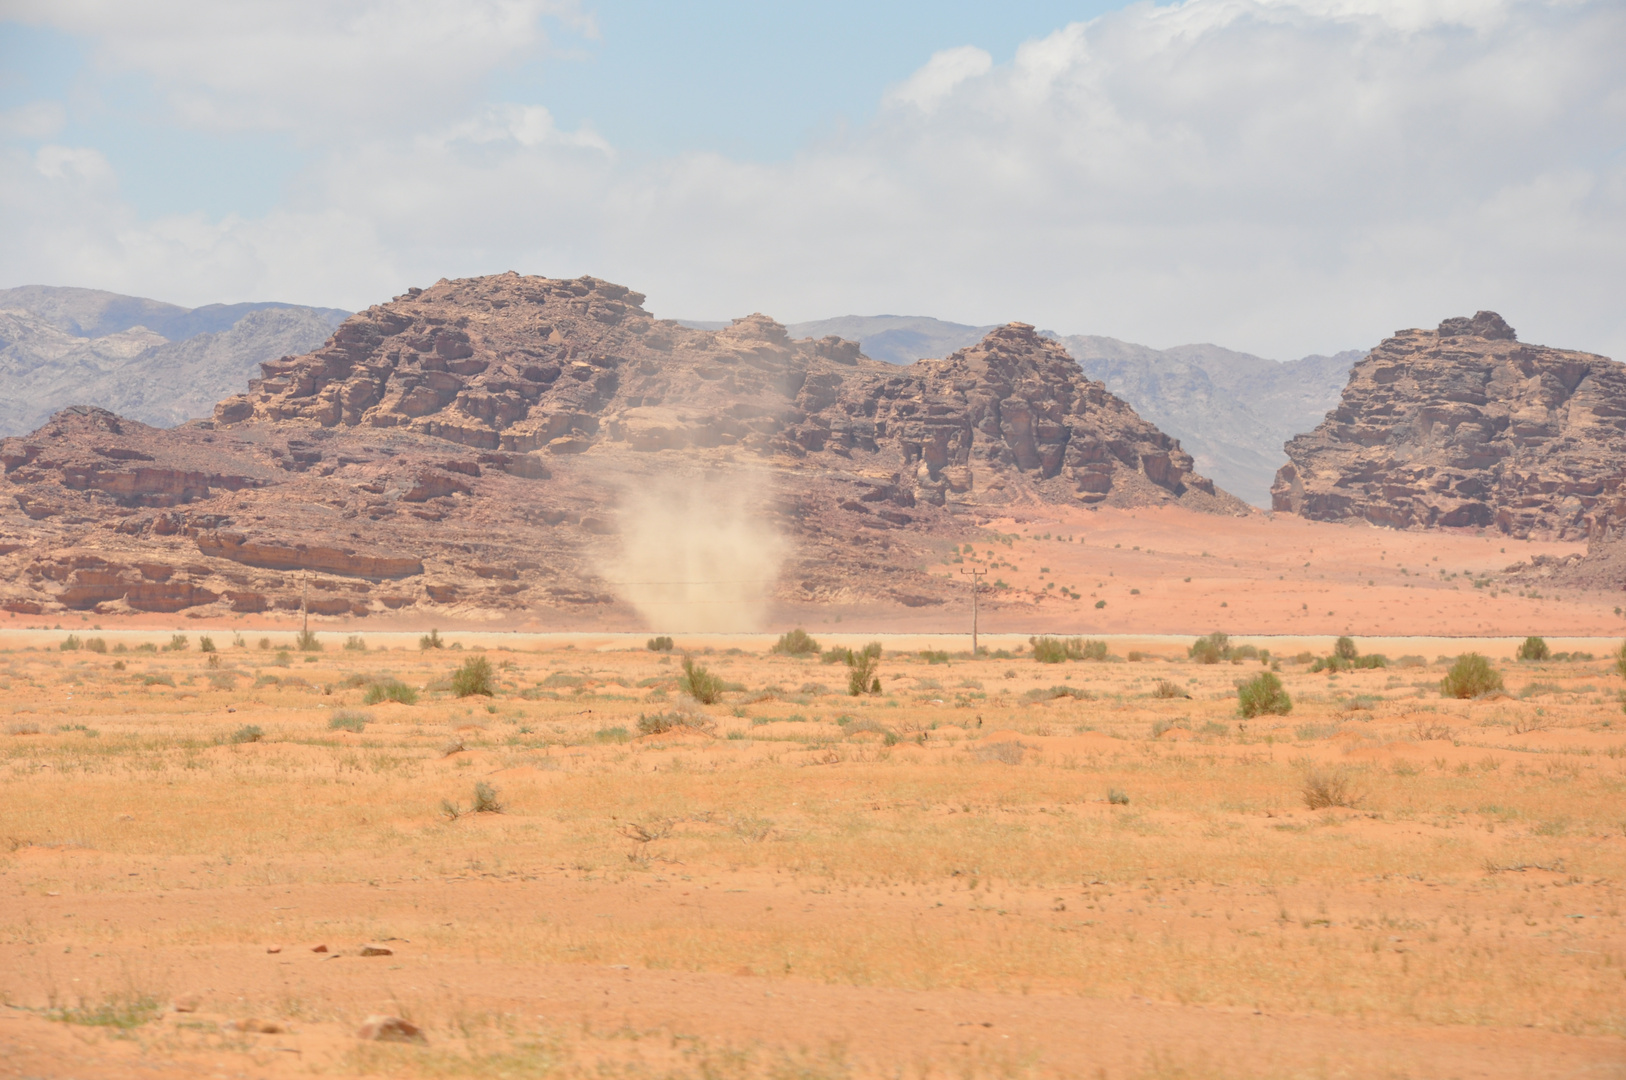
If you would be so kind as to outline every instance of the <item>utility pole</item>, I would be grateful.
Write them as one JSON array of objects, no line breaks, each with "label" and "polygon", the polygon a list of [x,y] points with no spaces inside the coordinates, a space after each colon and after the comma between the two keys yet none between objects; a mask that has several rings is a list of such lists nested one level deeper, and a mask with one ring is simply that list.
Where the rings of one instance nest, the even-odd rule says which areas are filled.
[{"label": "utility pole", "polygon": [[987,570],[962,569],[961,574],[973,577],[973,617],[972,628],[973,660],[978,656],[978,599],[981,578],[987,575]]}]

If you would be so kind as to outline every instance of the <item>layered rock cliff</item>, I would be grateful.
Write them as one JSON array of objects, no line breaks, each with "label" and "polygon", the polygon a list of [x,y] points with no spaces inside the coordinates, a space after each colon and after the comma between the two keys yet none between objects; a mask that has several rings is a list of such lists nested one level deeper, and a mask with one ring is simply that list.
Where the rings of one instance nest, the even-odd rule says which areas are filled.
[{"label": "layered rock cliff", "polygon": [[1246,508],[1196,473],[1180,446],[1080,372],[1062,348],[1020,323],[998,328],[971,349],[901,368],[871,360],[841,338],[791,340],[782,325],[758,314],[712,332],[650,317],[636,292],[593,278],[564,281],[506,275],[440,283],[354,315],[316,352],[266,363],[247,393],[220,402],[215,419],[162,432],[95,409],[68,409],[31,436],[0,442],[11,504],[0,515],[0,560],[11,572],[3,603],[15,612],[160,610],[198,614],[298,609],[355,617],[412,609],[491,619],[593,609],[611,619],[620,604],[603,568],[614,561],[624,490],[679,485],[694,477],[747,475],[767,494],[759,511],[793,551],[773,596],[788,602],[933,604],[943,587],[919,569],[932,547],[1016,506],[1176,504],[1234,514]]},{"label": "layered rock cliff", "polygon": [[1436,330],[1399,330],[1355,366],[1338,405],[1313,432],[1293,438],[1286,447],[1290,462],[1279,470],[1272,492],[1273,508],[1320,520],[1360,519],[1396,528],[1489,527],[1514,536],[1599,537],[1619,527],[1626,512],[1626,367],[1598,355],[1521,343],[1500,315],[1483,311],[1470,318],[1447,318]]}]

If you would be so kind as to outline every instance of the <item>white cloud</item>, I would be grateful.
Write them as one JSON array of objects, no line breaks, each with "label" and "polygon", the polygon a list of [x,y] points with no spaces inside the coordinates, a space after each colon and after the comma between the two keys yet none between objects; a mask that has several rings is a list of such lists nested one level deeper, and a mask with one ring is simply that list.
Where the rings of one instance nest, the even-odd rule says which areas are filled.
[{"label": "white cloud", "polygon": [[34,155],[35,166],[41,176],[54,181],[70,181],[99,186],[110,185],[114,179],[113,170],[104,155],[92,148],[53,145],[42,146]]},{"label": "white cloud", "polygon": [[[83,283],[196,302],[270,296],[358,307],[439,277],[505,270],[610,276],[648,293],[660,313],[711,318],[763,309],[787,320],[850,312],[917,311],[976,323],[1018,318],[1066,332],[1107,333],[1160,346],[1205,339],[1278,357],[1369,344],[1393,330],[1487,307],[1500,310],[1527,339],[1626,355],[1626,318],[1617,296],[1626,268],[1626,82],[1626,7],[1613,0],[1190,0],[1168,8],[1143,4],[1027,43],[1003,66],[961,49],[938,55],[891,93],[871,126],[772,165],[696,153],[650,164],[615,154],[589,128],[563,133],[541,106],[475,102],[400,116],[327,144],[280,209],[257,220],[136,222],[105,189],[48,182],[33,161],[0,157],[0,230],[31,239],[0,254],[0,278]],[[365,104],[333,103],[335,112],[363,115]]]},{"label": "white cloud", "polygon": [[590,34],[594,26],[575,0],[165,0],[143,4],[121,0],[9,0],[6,16],[90,36],[95,42],[94,59],[105,71],[146,75],[165,96],[181,123],[208,130],[288,130],[315,138],[363,125],[402,131],[463,113],[494,71],[545,54],[549,18]]},{"label": "white cloud", "polygon": [[931,111],[958,86],[967,80],[986,74],[992,68],[992,57],[985,50],[972,46],[964,46],[936,52],[926,64],[898,86],[890,90],[888,97],[891,102],[912,105],[924,111]]},{"label": "white cloud", "polygon": [[59,101],[33,101],[7,110],[0,110],[0,133],[27,138],[47,138],[58,133],[66,122],[66,110]]}]

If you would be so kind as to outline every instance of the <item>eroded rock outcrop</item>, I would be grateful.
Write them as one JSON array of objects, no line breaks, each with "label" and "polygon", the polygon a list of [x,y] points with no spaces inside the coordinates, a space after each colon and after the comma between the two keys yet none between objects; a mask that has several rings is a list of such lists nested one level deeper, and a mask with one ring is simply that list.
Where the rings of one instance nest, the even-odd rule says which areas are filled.
[{"label": "eroded rock outcrop", "polygon": [[1620,528],[1626,509],[1626,367],[1598,355],[1524,344],[1499,315],[1481,311],[1472,318],[1448,318],[1435,330],[1404,330],[1383,342],[1356,365],[1338,406],[1314,432],[1293,438],[1286,447],[1291,462],[1280,470],[1272,490],[1274,508],[1319,520],[1361,519],[1396,528],[1483,527],[1520,537],[1597,538]]},{"label": "eroded rock outcrop", "polygon": [[1173,504],[1229,514],[1248,510],[1197,473],[1179,445],[1079,371],[1060,345],[1015,322],[947,358],[901,368],[871,360],[841,338],[792,340],[777,321],[755,314],[712,332],[650,317],[636,292],[592,278],[564,281],[508,275],[439,283],[353,316],[316,353],[269,362],[247,393],[220,402],[214,419],[162,431],[91,408],[66,409],[33,435],[0,441],[8,499],[0,501],[0,602],[15,613],[183,611],[194,616],[300,610],[350,618],[425,610],[474,619],[616,617],[615,588],[602,576],[620,539],[620,492],[720,474],[746,476],[768,496],[759,509],[795,551],[776,595],[791,602],[938,604],[944,584],[919,570],[937,539],[1018,507]]}]

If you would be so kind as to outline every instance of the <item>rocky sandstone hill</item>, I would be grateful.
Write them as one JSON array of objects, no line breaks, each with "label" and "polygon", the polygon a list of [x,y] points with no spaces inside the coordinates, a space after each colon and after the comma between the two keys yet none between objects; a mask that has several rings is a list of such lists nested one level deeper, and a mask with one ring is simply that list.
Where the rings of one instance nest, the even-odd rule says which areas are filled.
[{"label": "rocky sandstone hill", "polygon": [[1470,318],[1448,318],[1435,330],[1403,330],[1386,340],[1355,366],[1338,406],[1314,432],[1292,438],[1272,492],[1274,508],[1321,520],[1361,519],[1397,528],[1486,527],[1519,537],[1599,538],[1620,527],[1626,507],[1626,367],[1598,355],[1524,344],[1498,314],[1483,311]]},{"label": "rocky sandstone hill", "polygon": [[96,409],[68,409],[31,436],[0,442],[12,506],[0,518],[10,611],[186,611],[192,615],[298,609],[355,617],[407,610],[482,619],[589,613],[598,623],[633,621],[605,568],[615,560],[625,490],[679,488],[716,476],[737,477],[764,490],[760,515],[788,540],[791,553],[772,595],[785,602],[938,604],[943,585],[920,570],[926,555],[990,515],[1046,504],[1177,505],[1228,514],[1247,510],[1198,474],[1180,446],[1080,372],[1062,348],[1021,323],[1005,326],[949,357],[900,368],[863,357],[856,344],[835,338],[791,340],[782,325],[756,314],[713,332],[650,317],[639,294],[600,279],[552,280],[511,274],[440,283],[354,315],[316,352],[267,362],[247,393],[219,402],[214,419],[163,432]]}]

